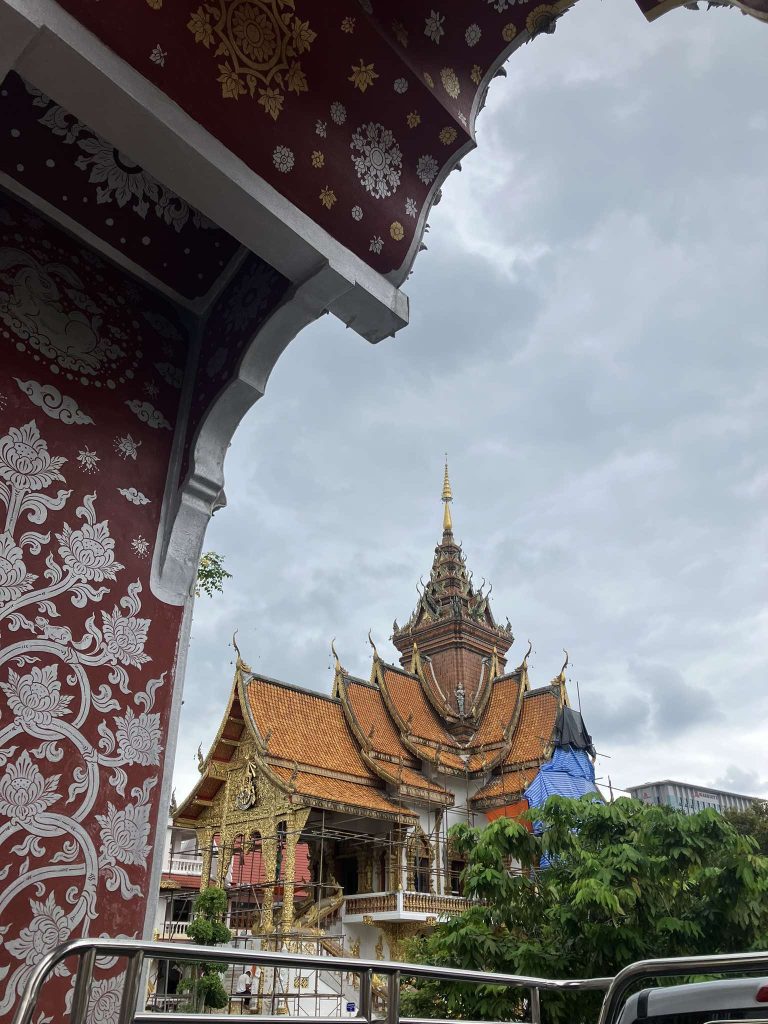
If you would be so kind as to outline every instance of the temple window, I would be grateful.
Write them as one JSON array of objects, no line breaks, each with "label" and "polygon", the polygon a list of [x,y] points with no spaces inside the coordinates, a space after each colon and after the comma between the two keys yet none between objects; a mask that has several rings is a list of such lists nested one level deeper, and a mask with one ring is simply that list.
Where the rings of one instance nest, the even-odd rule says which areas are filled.
[{"label": "temple window", "polygon": [[449,862],[449,873],[450,893],[453,895],[462,895],[461,874],[465,866],[465,861],[457,859],[451,859]]},{"label": "temple window", "polygon": [[417,856],[415,861],[414,880],[414,888],[416,892],[425,893],[430,893],[430,888],[431,875],[430,868],[430,860],[429,856]]},{"label": "temple window", "polygon": [[354,895],[358,893],[359,889],[359,868],[357,856],[355,856],[341,858],[340,863],[341,885],[346,895]]}]

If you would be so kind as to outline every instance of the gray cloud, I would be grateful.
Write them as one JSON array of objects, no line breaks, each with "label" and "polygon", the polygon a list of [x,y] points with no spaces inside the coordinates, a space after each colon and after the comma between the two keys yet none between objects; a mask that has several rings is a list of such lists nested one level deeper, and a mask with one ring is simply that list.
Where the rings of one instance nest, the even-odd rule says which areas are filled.
[{"label": "gray cloud", "polygon": [[721,788],[749,795],[756,793],[765,792],[768,787],[768,783],[760,777],[757,771],[746,769],[737,765],[730,764],[723,775],[718,778],[715,784]]},{"label": "gray cloud", "polygon": [[[509,660],[522,659],[528,636],[534,641],[533,680],[544,684],[558,672],[564,646],[572,653],[571,692],[579,685],[585,716],[602,755],[598,770],[621,788],[657,776],[709,783],[727,777],[737,749],[745,772],[763,756],[763,730],[768,641],[766,594],[768,403],[767,191],[768,123],[763,107],[768,81],[762,26],[729,11],[675,12],[648,26],[631,3],[582,0],[550,36],[518,51],[479,121],[479,148],[448,181],[411,281],[412,324],[395,339],[372,348],[329,318],[304,331],[279,360],[265,396],[241,425],[225,465],[229,506],[213,519],[206,545],[223,553],[234,576],[222,597],[199,600],[194,620],[177,769],[179,795],[193,781],[195,747],[212,739],[231,682],[233,629],[246,659],[268,674],[327,691],[332,635],[347,668],[365,676],[370,671],[368,628],[387,657],[392,618],[407,618],[439,537],[442,452],[450,453],[455,495],[454,520],[475,575],[494,581],[493,609],[511,620],[518,639]],[[756,775],[749,785],[768,793]]]}]

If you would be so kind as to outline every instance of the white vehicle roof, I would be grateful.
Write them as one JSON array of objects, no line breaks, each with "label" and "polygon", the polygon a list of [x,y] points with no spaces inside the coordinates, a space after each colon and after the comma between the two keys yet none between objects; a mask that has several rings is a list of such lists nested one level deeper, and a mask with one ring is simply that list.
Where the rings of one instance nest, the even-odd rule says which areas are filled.
[{"label": "white vehicle roof", "polygon": [[[706,1011],[759,1009],[763,1011],[762,1015],[768,1020],[768,1001],[757,1001],[756,996],[760,988],[768,988],[768,977],[731,979],[680,985],[669,987],[648,989],[629,998],[623,1008],[617,1024],[630,1024],[658,1016]],[[641,1016],[637,1017],[641,998],[646,1005],[640,1007]]]}]

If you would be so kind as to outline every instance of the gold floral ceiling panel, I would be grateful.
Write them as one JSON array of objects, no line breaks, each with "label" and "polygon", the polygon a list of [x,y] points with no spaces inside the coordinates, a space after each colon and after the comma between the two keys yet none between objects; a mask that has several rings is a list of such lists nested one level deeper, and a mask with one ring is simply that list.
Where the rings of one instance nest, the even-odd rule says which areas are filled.
[{"label": "gold floral ceiling panel", "polygon": [[415,0],[388,0],[387,4],[340,0],[323,4],[295,0],[112,0],[109,4],[82,0],[62,0],[62,5],[134,67],[152,81],[276,189],[362,259],[398,283],[405,277],[418,248],[427,213],[443,178],[473,142],[473,124],[489,79],[514,46],[553,26],[555,18],[574,1],[498,0],[442,4]]},{"label": "gold floral ceiling panel", "polygon": [[[474,123],[491,77],[516,47],[542,33],[553,32],[556,20],[575,0],[335,0],[321,4],[302,0],[157,0],[59,0],[62,5],[288,199],[371,266],[399,284],[405,277],[417,252],[427,216],[442,181],[466,151],[474,147]],[[682,4],[685,0],[636,0],[648,19]],[[738,0],[739,5],[760,17],[768,16],[768,0]]]}]

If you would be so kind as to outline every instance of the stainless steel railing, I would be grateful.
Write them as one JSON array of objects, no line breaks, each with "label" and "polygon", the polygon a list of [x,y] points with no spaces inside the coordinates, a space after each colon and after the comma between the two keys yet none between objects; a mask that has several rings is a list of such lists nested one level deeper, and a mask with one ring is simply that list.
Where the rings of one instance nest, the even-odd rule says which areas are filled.
[{"label": "stainless steel railing", "polygon": [[[399,1013],[400,975],[456,982],[493,985],[529,990],[530,1024],[541,1024],[540,993],[544,991],[606,990],[612,979],[559,980],[467,970],[352,958],[296,954],[134,940],[79,939],[63,944],[46,956],[35,968],[28,981],[13,1019],[13,1024],[31,1024],[35,1008],[46,981],[58,964],[70,958],[79,959],[69,1024],[84,1024],[96,956],[127,958],[128,966],[123,981],[123,990],[117,1024],[160,1024],[165,1021],[175,1024],[233,1024],[228,1014],[148,1013],[137,1010],[140,993],[142,968],[145,957],[183,961],[216,961],[229,964],[258,965],[319,971],[340,971],[360,976],[358,1021],[373,1024],[374,1019],[391,1024],[441,1024],[414,1018],[401,1018]],[[373,1017],[373,974],[387,977],[387,1003],[385,1016]],[[258,1015],[259,1024],[286,1024],[291,1018],[284,1015]],[[330,1018],[301,1015],[301,1024],[328,1024]]]},{"label": "stainless steel railing", "polygon": [[[642,961],[626,967],[613,978],[556,980],[534,977],[352,958],[308,955],[133,940],[103,939],[79,939],[63,944],[46,956],[35,968],[19,1001],[12,1024],[30,1024],[44,984],[59,963],[71,958],[79,960],[69,1024],[85,1024],[89,994],[97,955],[127,959],[118,1024],[231,1024],[231,1014],[149,1013],[137,1010],[140,994],[144,957],[182,961],[216,961],[229,964],[255,965],[357,974],[360,978],[359,993],[360,1007],[355,1020],[372,1024],[377,1019],[389,1024],[454,1024],[458,1022],[399,1017],[400,975],[451,982],[492,985],[527,990],[531,1024],[541,1024],[541,992],[602,990],[606,992],[597,1024],[616,1024],[627,992],[639,983],[653,978],[709,974],[742,974],[768,971],[768,952],[675,958]],[[387,1004],[384,1016],[373,1017],[373,974],[387,977]],[[258,1015],[259,1024],[284,1024],[292,1019],[284,1015]],[[328,1024],[330,1017],[301,1016],[301,1024]],[[480,1024],[473,1021],[462,1021],[457,1024]]]}]

